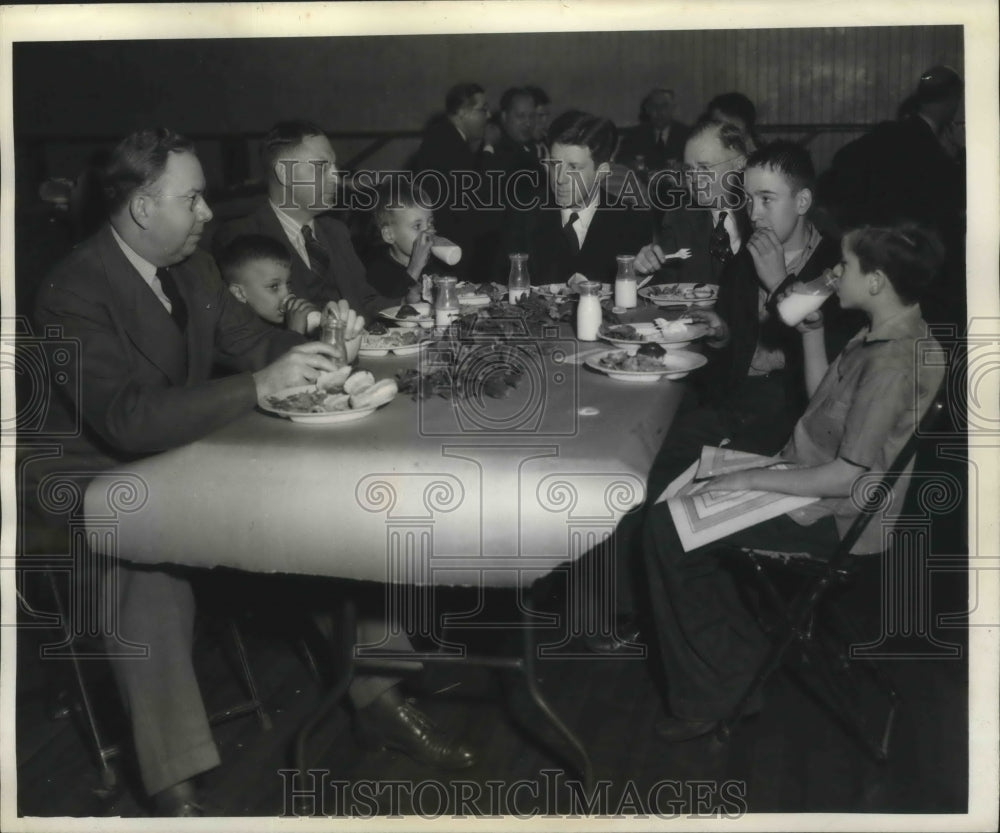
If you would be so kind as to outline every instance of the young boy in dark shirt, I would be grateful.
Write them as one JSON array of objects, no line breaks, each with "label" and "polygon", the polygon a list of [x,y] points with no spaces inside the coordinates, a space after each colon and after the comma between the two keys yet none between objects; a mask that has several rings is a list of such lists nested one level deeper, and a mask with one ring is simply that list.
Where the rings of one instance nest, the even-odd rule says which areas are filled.
[{"label": "young boy in dark shirt", "polygon": [[368,282],[381,294],[390,297],[405,297],[405,302],[411,304],[421,300],[422,290],[421,278],[428,265],[445,267],[432,255],[431,250],[435,237],[433,212],[425,206],[427,201],[406,182],[385,182],[380,186],[374,220],[378,237],[382,244],[377,252],[366,264]]}]

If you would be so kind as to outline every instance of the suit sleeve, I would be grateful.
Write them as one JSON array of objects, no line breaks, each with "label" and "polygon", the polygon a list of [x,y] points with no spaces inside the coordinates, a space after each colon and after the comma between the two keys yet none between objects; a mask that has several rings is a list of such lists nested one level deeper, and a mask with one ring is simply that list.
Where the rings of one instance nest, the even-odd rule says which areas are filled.
[{"label": "suit sleeve", "polygon": [[[224,425],[255,407],[256,388],[250,372],[183,386],[173,385],[167,378],[141,371],[142,358],[116,321],[108,303],[83,294],[71,285],[51,284],[43,290],[35,316],[40,326],[60,326],[64,336],[79,342],[80,364],[70,370],[62,386],[80,412],[84,423],[120,453],[137,454],[157,452],[189,443]],[[271,349],[266,343],[266,333],[251,335],[245,321],[241,322],[231,309],[224,313],[222,343],[230,350],[241,344],[249,350],[248,364],[260,363]]]}]

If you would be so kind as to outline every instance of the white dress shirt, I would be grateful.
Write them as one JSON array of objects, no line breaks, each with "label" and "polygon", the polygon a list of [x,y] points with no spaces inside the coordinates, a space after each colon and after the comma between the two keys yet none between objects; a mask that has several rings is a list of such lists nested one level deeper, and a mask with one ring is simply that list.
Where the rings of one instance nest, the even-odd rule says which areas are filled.
[{"label": "white dress shirt", "polygon": [[151,289],[168,313],[172,313],[172,304],[163,291],[160,280],[157,276],[157,267],[143,258],[128,245],[112,226],[112,235],[126,257],[135,268],[144,281]]},{"label": "white dress shirt", "polygon": [[304,263],[308,266],[310,262],[303,235],[301,230],[303,225],[308,225],[315,238],[315,228],[314,219],[310,219],[307,223],[302,224],[292,218],[272,201],[268,202],[278,219],[292,247]]}]

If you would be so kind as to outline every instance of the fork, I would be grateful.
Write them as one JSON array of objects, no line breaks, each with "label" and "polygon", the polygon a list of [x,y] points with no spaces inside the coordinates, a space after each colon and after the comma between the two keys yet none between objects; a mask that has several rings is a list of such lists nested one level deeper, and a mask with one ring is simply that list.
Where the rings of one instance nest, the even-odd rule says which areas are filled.
[{"label": "fork", "polygon": [[[664,256],[664,261],[676,259],[684,260],[689,259],[692,255],[691,249],[687,248],[682,248],[675,252]],[[655,275],[656,272],[652,273],[637,284],[637,290],[646,286]]]}]

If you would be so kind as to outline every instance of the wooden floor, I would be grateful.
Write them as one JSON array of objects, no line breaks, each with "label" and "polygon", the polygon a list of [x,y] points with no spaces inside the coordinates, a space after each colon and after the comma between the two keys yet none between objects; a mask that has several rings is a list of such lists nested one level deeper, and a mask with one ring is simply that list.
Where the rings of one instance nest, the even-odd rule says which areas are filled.
[{"label": "wooden floor", "polygon": [[[891,761],[882,765],[871,762],[828,713],[799,686],[790,672],[780,672],[768,685],[763,713],[745,722],[727,745],[708,737],[668,747],[651,730],[663,710],[650,663],[634,659],[546,657],[537,666],[540,685],[562,719],[577,732],[594,760],[597,778],[608,781],[598,812],[628,814],[648,810],[652,787],[660,813],[688,816],[699,811],[698,795],[708,796],[709,807],[730,812],[875,812],[964,813],[967,800],[967,668],[963,627],[938,629],[936,639],[960,646],[961,658],[913,658],[889,663],[904,700],[894,729]],[[319,727],[309,744],[312,766],[329,771],[322,778],[354,785],[353,804],[342,789],[328,786],[318,812],[326,814],[441,814],[454,812],[456,795],[472,801],[465,813],[582,812],[565,785],[564,759],[537,740],[539,723],[526,704],[515,674],[438,665],[410,685],[423,708],[442,725],[454,730],[481,752],[476,767],[456,776],[427,769],[398,754],[364,747],[355,737],[349,715],[341,708]],[[257,613],[240,619],[255,675],[274,726],[265,732],[252,715],[215,727],[223,765],[203,776],[206,805],[211,815],[276,817],[293,813],[280,770],[290,767],[290,740],[324,691],[296,647],[267,614]],[[53,720],[54,693],[66,688],[67,662],[39,659],[38,645],[56,640],[52,629],[20,629],[17,714],[18,810],[24,816],[143,816],[149,813],[127,753],[115,765],[121,776],[117,790],[106,795],[75,716]],[[242,692],[222,640],[202,620],[196,645],[196,665],[210,711],[239,701]],[[121,715],[111,678],[102,661],[87,667],[108,731],[121,733]],[[963,610],[964,582],[955,574],[934,581],[939,611]],[[468,634],[470,642],[496,650],[510,646],[495,632]],[[491,611],[511,612],[513,594],[498,592],[490,596]],[[864,605],[866,622],[872,625],[871,599],[860,593],[846,599],[847,607]],[[530,782],[515,794],[496,785]],[[927,640],[910,640],[910,649],[927,648]],[[389,780],[419,787],[392,790]],[[539,631],[547,642],[558,632],[552,628]],[[363,792],[366,780],[383,784]]]}]

